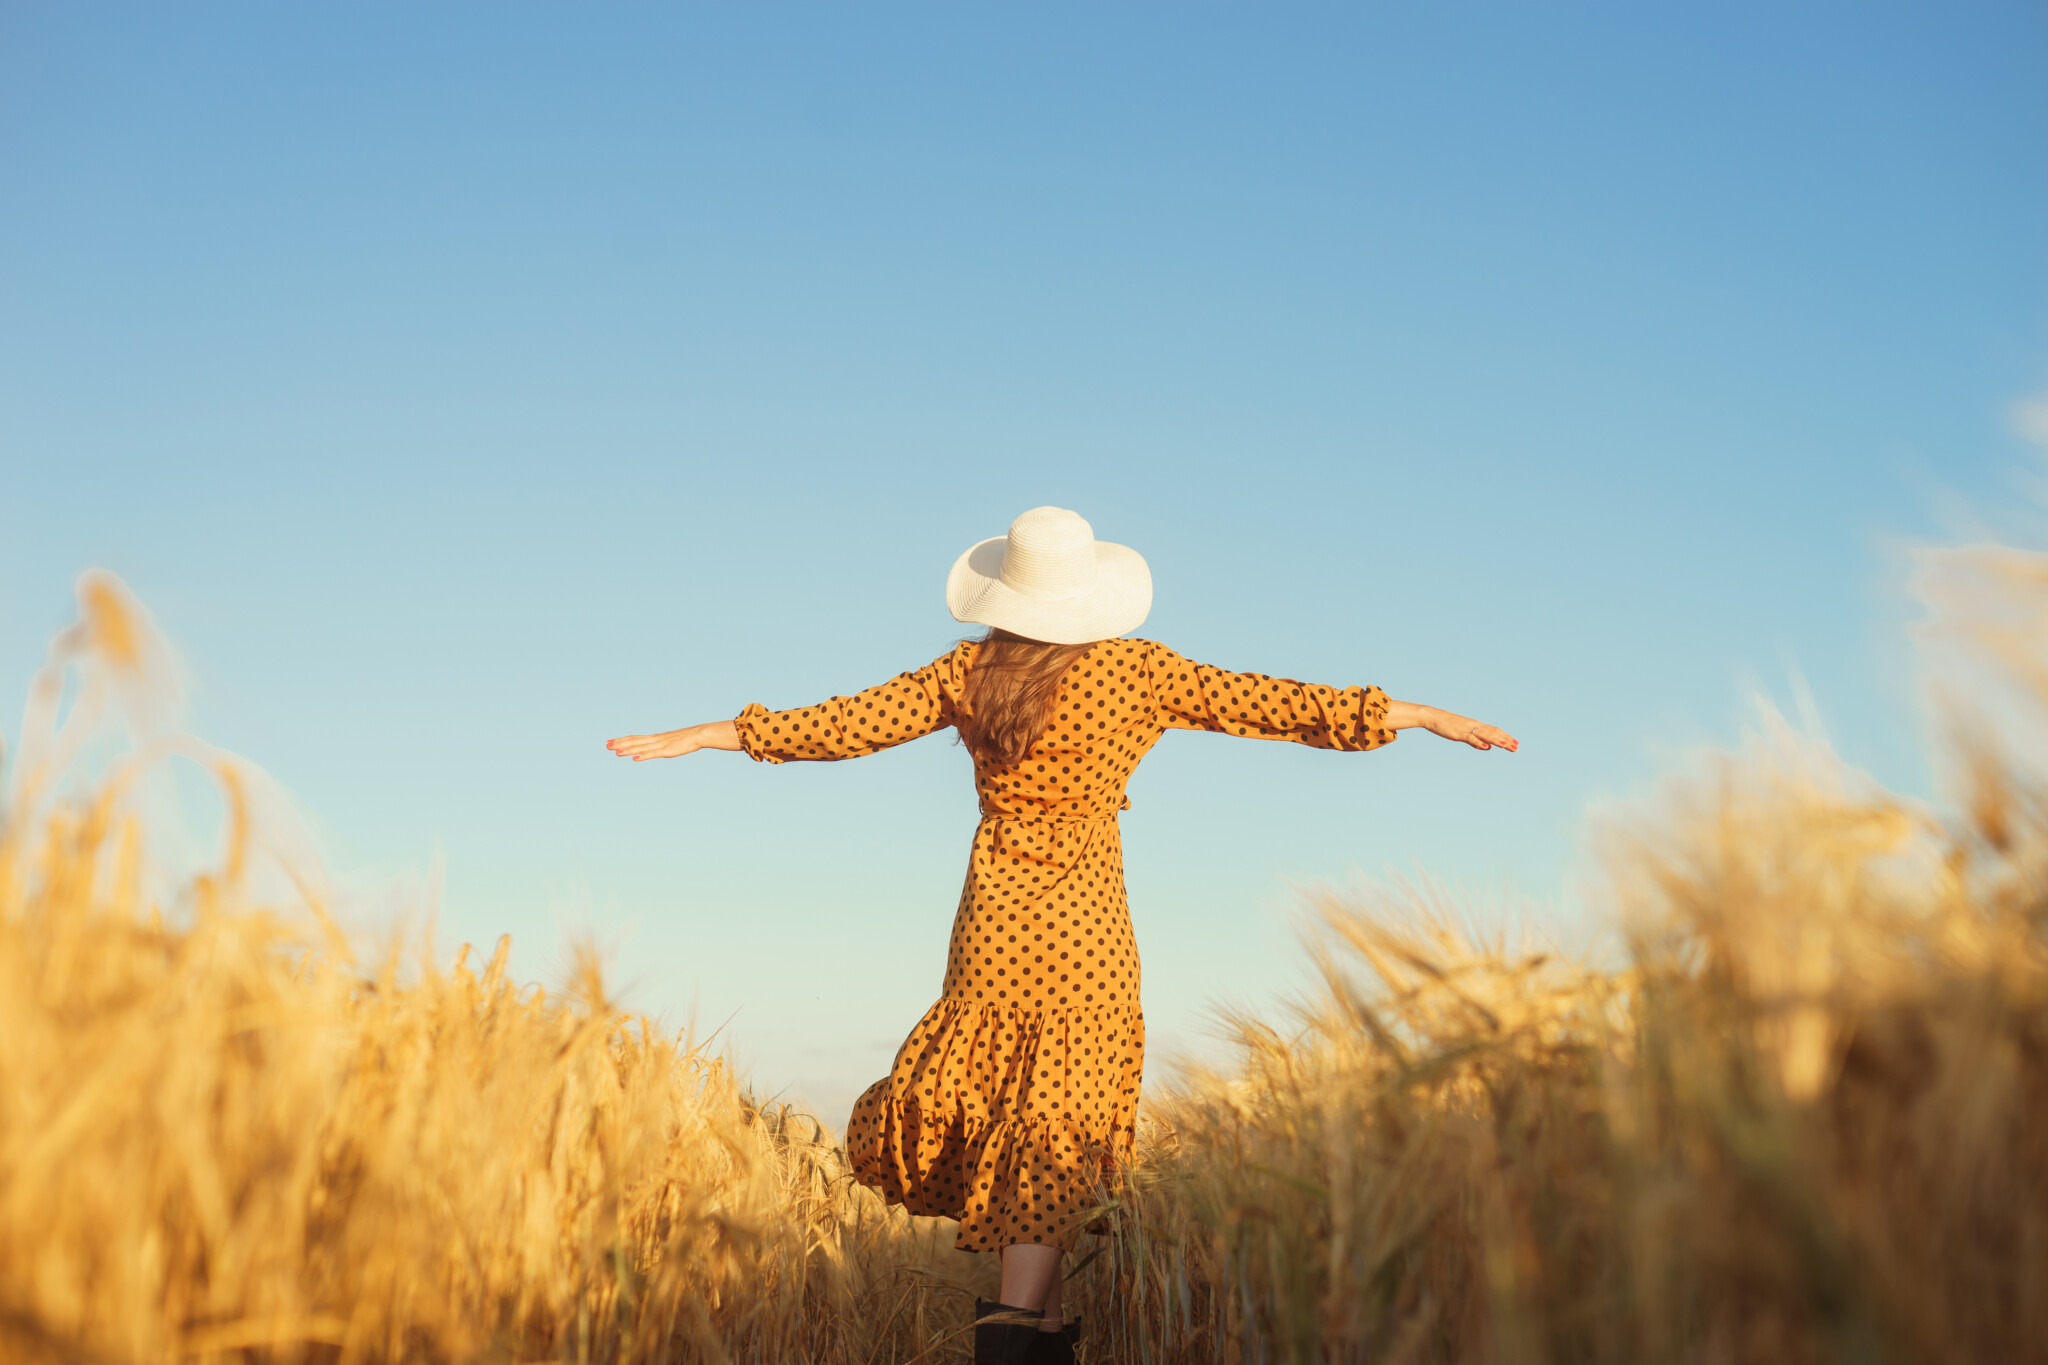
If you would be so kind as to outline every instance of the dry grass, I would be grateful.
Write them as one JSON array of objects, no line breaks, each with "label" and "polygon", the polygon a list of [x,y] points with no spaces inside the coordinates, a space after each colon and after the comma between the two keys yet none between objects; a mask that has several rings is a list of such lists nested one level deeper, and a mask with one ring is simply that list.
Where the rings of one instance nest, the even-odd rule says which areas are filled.
[{"label": "dry grass", "polygon": [[[1855,777],[1815,742],[1769,727],[1742,751],[1712,761],[1609,829],[1605,853],[1626,960],[1599,970],[1516,944],[1476,942],[1422,895],[1327,904],[1321,991],[1282,1026],[1242,1018],[1232,1066],[1149,1091],[1147,1140],[1098,1253],[1072,1279],[1094,1361],[1645,1362],[2048,1360],[2048,957],[2043,935],[2048,806],[2009,751],[1958,740],[1946,760],[1964,779],[1967,814],[1947,824]],[[950,1226],[891,1212],[847,1180],[831,1133],[806,1116],[756,1105],[713,1056],[612,1008],[591,965],[563,997],[506,981],[502,955],[445,969],[397,953],[363,966],[325,922],[309,876],[264,842],[259,775],[162,730],[159,648],[116,584],[94,579],[49,676],[83,680],[64,726],[53,681],[32,706],[0,848],[0,1353],[19,1360],[803,1361],[847,1365],[963,1359],[967,1301],[993,1267],[950,1251]],[[2048,572],[2037,558],[1987,551],[1929,561],[1949,658],[1994,659],[2013,696],[2043,700]],[[135,790],[171,750],[214,765],[230,804],[228,851],[174,896],[152,890]],[[90,748],[78,736],[116,715],[136,731],[131,756],[66,789]]]}]

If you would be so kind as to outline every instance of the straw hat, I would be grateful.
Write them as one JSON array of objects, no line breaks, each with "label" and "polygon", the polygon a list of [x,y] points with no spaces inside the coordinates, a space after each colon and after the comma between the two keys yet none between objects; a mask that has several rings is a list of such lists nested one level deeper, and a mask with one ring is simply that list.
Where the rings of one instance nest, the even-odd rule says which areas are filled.
[{"label": "straw hat", "polygon": [[1008,535],[978,542],[959,557],[948,576],[947,605],[957,620],[994,626],[1032,640],[1075,645],[1118,636],[1135,629],[1147,616],[1152,598],[1151,574],[1142,556],[1126,546],[1096,541],[1090,523],[1071,510],[1044,506],[1025,512],[1011,524]]}]

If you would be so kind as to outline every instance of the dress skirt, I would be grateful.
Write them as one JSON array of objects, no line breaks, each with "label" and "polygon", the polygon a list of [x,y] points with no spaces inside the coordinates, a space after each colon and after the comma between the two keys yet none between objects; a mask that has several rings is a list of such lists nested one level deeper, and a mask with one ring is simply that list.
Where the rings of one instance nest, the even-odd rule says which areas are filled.
[{"label": "dress skirt", "polygon": [[855,1105],[846,1137],[856,1177],[917,1214],[959,1218],[961,1249],[993,1251],[1017,1241],[1069,1246],[1102,1202],[1116,1163],[1131,1156],[1145,1044],[1137,957],[1124,893],[1119,832],[1115,816],[1070,820],[985,817],[976,833],[968,878],[954,922],[943,994],[905,1039],[889,1076],[868,1089]]}]

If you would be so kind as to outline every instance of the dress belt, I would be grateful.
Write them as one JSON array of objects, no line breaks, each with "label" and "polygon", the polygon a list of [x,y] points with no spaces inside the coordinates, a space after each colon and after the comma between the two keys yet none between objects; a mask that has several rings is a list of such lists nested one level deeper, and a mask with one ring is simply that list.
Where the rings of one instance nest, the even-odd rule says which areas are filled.
[{"label": "dress belt", "polygon": [[[992,824],[990,852],[992,856],[1002,857],[1006,852],[1013,856],[1019,856],[1042,866],[1050,864],[1050,860],[1039,856],[1010,840],[1008,849],[1000,823],[1007,821],[1020,822],[1028,828],[1042,826],[1115,824],[1118,812],[1095,815],[1060,815],[1042,814],[1030,816],[983,811],[982,822]],[[1130,802],[1126,795],[1121,809],[1129,809]]]},{"label": "dress belt", "polygon": [[1041,823],[1056,824],[1097,822],[1116,819],[1120,812],[1131,808],[1130,798],[1125,794],[1117,811],[1096,815],[1058,815],[1043,813],[1029,815],[1018,813],[980,810],[982,820],[1019,820],[1034,824]]}]

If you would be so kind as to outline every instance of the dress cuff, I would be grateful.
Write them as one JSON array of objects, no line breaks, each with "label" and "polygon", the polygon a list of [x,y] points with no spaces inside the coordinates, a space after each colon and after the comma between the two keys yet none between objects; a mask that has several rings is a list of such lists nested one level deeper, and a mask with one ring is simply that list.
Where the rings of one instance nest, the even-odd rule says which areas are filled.
[{"label": "dress cuff", "polygon": [[1379,686],[1369,686],[1364,689],[1358,734],[1361,749],[1372,749],[1392,743],[1398,738],[1398,732],[1385,724],[1391,701],[1388,696]]},{"label": "dress cuff", "polygon": [[742,751],[755,761],[760,762],[780,763],[784,760],[760,743],[760,736],[755,727],[755,722],[769,714],[766,708],[757,702],[746,706],[734,719],[733,723]]}]

